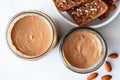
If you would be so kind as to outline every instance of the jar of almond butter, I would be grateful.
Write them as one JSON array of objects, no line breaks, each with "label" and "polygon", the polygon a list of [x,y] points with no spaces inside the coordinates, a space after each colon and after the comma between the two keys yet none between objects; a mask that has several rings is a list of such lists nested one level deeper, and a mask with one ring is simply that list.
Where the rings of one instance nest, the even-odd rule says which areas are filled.
[{"label": "jar of almond butter", "polygon": [[58,40],[58,36],[56,28],[56,26],[53,21],[49,16],[42,12],[34,10],[30,11],[24,11],[19,13],[12,18],[8,26],[7,35],[7,40],[10,48],[15,54],[16,55],[21,58],[26,59],[37,59],[42,57],[49,53],[57,44]]},{"label": "jar of almond butter", "polygon": [[107,52],[107,47],[106,42],[103,37],[99,32],[94,29],[86,27],[77,27],[79,28],[75,28],[66,33],[62,39],[61,38],[60,45],[60,56],[65,66],[71,70],[78,73],[89,73],[94,71],[98,69],[104,62],[106,58]]}]

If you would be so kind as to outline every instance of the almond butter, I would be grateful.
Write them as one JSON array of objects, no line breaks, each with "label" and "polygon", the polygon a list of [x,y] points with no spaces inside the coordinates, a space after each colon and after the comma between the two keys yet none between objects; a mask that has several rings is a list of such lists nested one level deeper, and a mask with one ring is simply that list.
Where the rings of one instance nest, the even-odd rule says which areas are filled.
[{"label": "almond butter", "polygon": [[108,56],[108,57],[112,59],[114,59],[118,58],[118,54],[117,53],[113,53]]},{"label": "almond butter", "polygon": [[105,75],[101,77],[101,80],[109,80],[113,77],[110,75]]},{"label": "almond butter", "polygon": [[107,61],[105,63],[105,68],[107,72],[111,72],[112,68],[110,63]]},{"label": "almond butter", "polygon": [[98,73],[96,71],[95,73],[91,73],[87,78],[87,80],[91,80],[97,77],[98,75]]}]

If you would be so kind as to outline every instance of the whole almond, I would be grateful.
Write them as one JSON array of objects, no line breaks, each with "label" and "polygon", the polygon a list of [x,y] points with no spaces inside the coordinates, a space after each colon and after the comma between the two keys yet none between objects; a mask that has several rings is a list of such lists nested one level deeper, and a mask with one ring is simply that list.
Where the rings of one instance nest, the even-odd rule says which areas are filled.
[{"label": "whole almond", "polygon": [[118,58],[118,54],[117,53],[113,53],[108,56],[108,57],[112,59],[114,59]]},{"label": "whole almond", "polygon": [[113,77],[110,75],[105,75],[101,77],[101,80],[109,80]]},{"label": "whole almond", "polygon": [[98,75],[98,73],[96,71],[95,73],[91,73],[87,78],[87,80],[91,80],[97,77]]},{"label": "whole almond", "polygon": [[110,63],[107,61],[105,63],[105,68],[107,72],[111,72],[112,68]]},{"label": "whole almond", "polygon": [[113,2],[118,2],[118,0],[113,0]]},{"label": "whole almond", "polygon": [[116,9],[117,8],[115,4],[113,4],[109,6],[109,10],[112,11]]}]

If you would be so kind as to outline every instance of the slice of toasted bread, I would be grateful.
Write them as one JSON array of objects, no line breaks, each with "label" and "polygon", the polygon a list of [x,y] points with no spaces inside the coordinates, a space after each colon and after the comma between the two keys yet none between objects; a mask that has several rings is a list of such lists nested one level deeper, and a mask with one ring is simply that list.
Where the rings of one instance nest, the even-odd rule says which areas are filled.
[{"label": "slice of toasted bread", "polygon": [[77,6],[84,3],[90,1],[94,1],[92,0],[53,0],[54,3],[59,11],[65,11]]},{"label": "slice of toasted bread", "polygon": [[76,23],[80,26],[84,26],[85,25],[89,22],[98,17],[107,11],[108,7],[103,1],[99,0],[95,0],[91,1],[87,3],[80,5],[67,11],[68,13]]}]

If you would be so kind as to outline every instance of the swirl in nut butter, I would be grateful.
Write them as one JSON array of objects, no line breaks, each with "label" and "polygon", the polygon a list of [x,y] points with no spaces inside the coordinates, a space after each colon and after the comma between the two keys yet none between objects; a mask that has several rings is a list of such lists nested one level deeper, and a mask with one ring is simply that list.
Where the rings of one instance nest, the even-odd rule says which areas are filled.
[{"label": "swirl in nut butter", "polygon": [[95,65],[99,60],[102,54],[102,46],[100,41],[98,37],[93,33],[89,31],[85,30],[79,30],[72,32],[65,40],[63,44],[62,51],[64,58],[67,63],[68,64],[72,66],[77,68],[81,68],[84,69],[89,68]]}]

